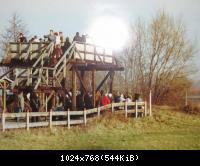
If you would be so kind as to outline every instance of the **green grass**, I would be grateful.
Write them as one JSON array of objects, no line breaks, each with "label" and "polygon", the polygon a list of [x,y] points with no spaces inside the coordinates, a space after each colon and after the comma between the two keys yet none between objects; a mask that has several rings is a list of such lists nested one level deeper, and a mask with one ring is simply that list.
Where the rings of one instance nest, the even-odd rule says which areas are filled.
[{"label": "green grass", "polygon": [[4,133],[0,132],[0,149],[66,149],[64,150],[73,149],[196,149],[200,150],[200,115],[189,115],[178,111],[173,108],[165,106],[159,107],[157,106],[153,108],[153,117],[148,117],[135,119],[131,117],[125,119],[124,115],[117,114],[113,115],[109,113],[98,119],[94,118],[87,123],[87,127],[81,126],[75,126],[70,129],[66,127],[54,127],[51,131],[49,128],[31,129],[27,132],[25,129],[5,131]]}]

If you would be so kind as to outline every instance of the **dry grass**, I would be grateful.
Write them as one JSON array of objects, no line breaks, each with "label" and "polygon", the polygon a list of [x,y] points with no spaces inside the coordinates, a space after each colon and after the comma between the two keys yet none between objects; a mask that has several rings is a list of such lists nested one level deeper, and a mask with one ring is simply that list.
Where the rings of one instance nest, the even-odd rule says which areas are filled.
[{"label": "dry grass", "polygon": [[87,127],[83,126],[75,126],[70,129],[66,127],[55,127],[51,130],[47,128],[32,129],[28,132],[24,130],[11,130],[0,134],[0,149],[200,149],[200,115],[189,115],[170,107],[164,106],[161,107],[155,106],[153,110],[153,117],[140,118],[136,119],[132,117],[125,119],[124,115],[107,113],[100,118],[93,118],[88,121]]}]

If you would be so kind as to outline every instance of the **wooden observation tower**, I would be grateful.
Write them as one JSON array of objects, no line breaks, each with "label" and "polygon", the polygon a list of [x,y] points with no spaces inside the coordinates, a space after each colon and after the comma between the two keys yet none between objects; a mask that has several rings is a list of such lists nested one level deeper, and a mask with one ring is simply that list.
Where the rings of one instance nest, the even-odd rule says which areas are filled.
[{"label": "wooden observation tower", "polygon": [[[56,104],[56,96],[60,93],[65,93],[67,88],[69,85],[68,77],[67,73],[72,73],[70,74],[71,80],[72,98],[72,110],[76,110],[76,100],[77,80],[79,80],[82,93],[83,92],[87,92],[86,86],[84,80],[86,70],[87,71],[91,72],[92,92],[92,99],[93,107],[95,107],[95,94],[102,86],[109,77],[110,81],[110,91],[112,92],[113,79],[115,71],[124,71],[123,67],[119,66],[114,55],[113,54],[112,50],[90,44],[77,42],[73,42],[71,45],[57,60],[55,64],[52,64],[50,60],[54,53],[54,43],[40,42],[42,43],[10,43],[7,51],[2,61],[1,62],[1,66],[5,66],[9,68],[0,78],[1,79],[8,77],[12,80],[12,84],[8,87],[12,92],[18,93],[22,91],[26,91],[30,89],[38,94],[41,102],[40,111],[47,111],[47,104],[51,99],[53,108]],[[105,77],[96,87],[96,80],[95,76],[97,71],[103,71],[107,72]]]}]

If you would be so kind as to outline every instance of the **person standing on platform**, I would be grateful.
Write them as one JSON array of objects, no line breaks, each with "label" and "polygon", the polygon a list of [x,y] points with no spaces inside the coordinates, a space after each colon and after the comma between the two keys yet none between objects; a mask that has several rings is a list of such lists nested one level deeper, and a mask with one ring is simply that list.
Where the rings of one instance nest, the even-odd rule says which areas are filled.
[{"label": "person standing on platform", "polygon": [[79,34],[79,32],[76,32],[76,34],[73,39],[73,41],[76,41],[81,42],[82,40],[82,39]]}]

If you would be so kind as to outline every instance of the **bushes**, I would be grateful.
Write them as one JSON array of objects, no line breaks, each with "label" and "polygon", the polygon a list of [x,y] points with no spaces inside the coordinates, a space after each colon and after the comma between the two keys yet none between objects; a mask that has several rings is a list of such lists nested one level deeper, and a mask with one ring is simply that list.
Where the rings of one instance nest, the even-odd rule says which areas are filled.
[{"label": "bushes", "polygon": [[197,104],[193,105],[189,104],[191,105],[187,105],[182,108],[183,111],[187,113],[194,114],[199,114],[200,112],[200,106]]}]

